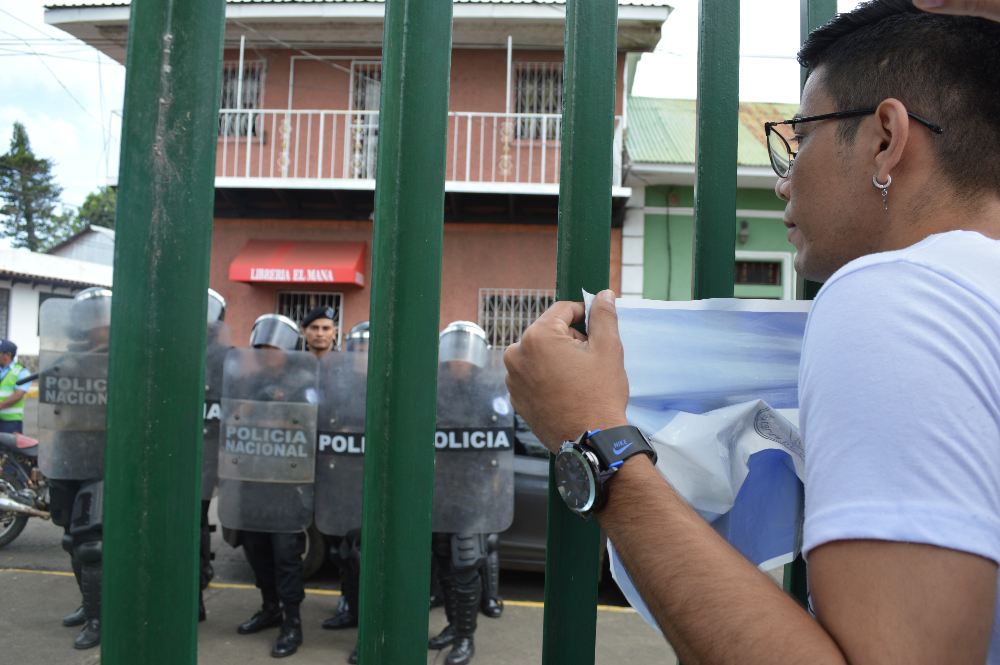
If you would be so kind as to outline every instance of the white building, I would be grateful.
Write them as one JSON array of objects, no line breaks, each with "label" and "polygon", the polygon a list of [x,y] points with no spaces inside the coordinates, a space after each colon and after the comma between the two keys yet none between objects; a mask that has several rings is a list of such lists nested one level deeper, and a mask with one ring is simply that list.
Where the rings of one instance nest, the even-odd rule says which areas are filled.
[{"label": "white building", "polygon": [[[57,297],[70,298],[83,289],[95,286],[112,287],[112,268],[110,257],[106,262],[101,258],[113,256],[113,232],[103,229],[95,231],[93,227],[57,247],[61,255],[35,253],[24,249],[0,249],[0,337],[12,340],[18,347],[18,361],[35,370],[40,343],[38,317],[41,304],[48,298]],[[110,233],[112,251],[108,254],[104,241],[108,239]],[[90,256],[92,260],[81,260],[70,256]],[[74,238],[81,244],[75,248]]]}]

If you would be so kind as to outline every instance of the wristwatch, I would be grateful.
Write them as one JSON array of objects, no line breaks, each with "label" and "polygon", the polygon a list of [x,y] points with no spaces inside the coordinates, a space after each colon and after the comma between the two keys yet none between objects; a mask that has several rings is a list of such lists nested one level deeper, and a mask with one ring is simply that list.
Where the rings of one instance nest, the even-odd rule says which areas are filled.
[{"label": "wristwatch", "polygon": [[607,484],[612,475],[631,457],[637,454],[646,454],[654,464],[657,458],[652,446],[640,430],[632,426],[622,426],[606,430],[585,431],[576,441],[566,441],[555,458],[554,473],[558,491],[569,509],[588,520],[606,504],[608,492]]}]

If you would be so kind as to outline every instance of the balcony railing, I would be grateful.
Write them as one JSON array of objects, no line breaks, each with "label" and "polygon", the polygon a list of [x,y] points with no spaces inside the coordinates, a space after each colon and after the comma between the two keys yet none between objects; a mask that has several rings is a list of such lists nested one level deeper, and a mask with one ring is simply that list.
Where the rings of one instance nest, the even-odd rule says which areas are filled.
[{"label": "balcony railing", "polygon": [[[378,111],[308,110],[225,110],[220,111],[216,175],[232,184],[253,185],[253,181],[269,180],[268,186],[283,186],[273,180],[288,180],[288,186],[303,186],[309,180],[347,188],[373,188],[374,184],[378,131]],[[453,189],[496,191],[515,189],[546,192],[559,183],[562,120],[560,114],[520,114],[451,112],[449,116],[446,178]],[[620,118],[616,118],[613,158],[615,166],[614,186],[621,185],[622,130]]]}]

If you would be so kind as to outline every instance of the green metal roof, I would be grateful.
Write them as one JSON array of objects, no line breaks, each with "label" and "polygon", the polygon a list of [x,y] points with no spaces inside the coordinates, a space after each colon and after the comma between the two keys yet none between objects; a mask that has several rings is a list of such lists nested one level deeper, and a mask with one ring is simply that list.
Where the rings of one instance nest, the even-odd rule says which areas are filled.
[{"label": "green metal roof", "polygon": [[[629,96],[626,149],[631,162],[690,164],[695,163],[696,123],[696,101]],[[798,105],[757,102],[740,102],[739,114],[737,164],[743,166],[770,166],[763,126],[763,122],[790,118],[798,111]]]}]

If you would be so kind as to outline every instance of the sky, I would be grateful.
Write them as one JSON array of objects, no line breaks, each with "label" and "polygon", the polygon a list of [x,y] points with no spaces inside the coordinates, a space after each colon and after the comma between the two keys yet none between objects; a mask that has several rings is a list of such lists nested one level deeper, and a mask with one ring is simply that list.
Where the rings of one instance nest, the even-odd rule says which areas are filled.
[{"label": "sky", "polygon": [[[107,169],[117,170],[117,155],[109,155],[109,146],[117,149],[125,78],[125,67],[43,21],[44,5],[57,0],[0,0],[0,64],[0,114],[0,152],[7,151],[14,121],[25,124],[35,154],[55,161],[54,178],[64,189],[61,200],[66,207],[79,207],[88,193],[107,183]],[[799,68],[794,58],[799,40],[798,0],[741,0],[741,39],[740,100],[797,103],[799,99]],[[697,69],[697,0],[673,0],[674,11],[663,27],[662,38],[654,52],[644,54],[637,67],[633,95],[693,99],[696,95]],[[857,5],[857,0],[838,0],[838,10],[847,12]],[[9,240],[0,239],[0,247],[9,246]]]}]

